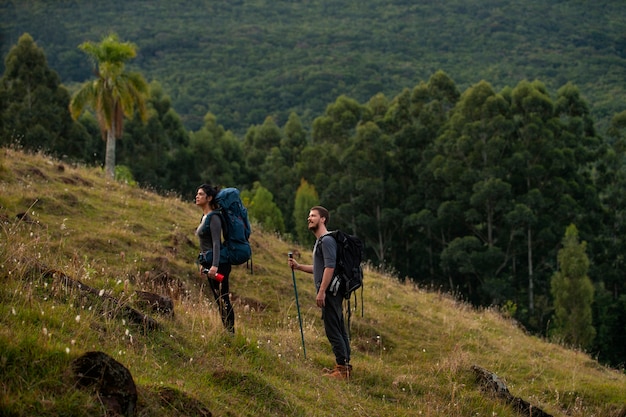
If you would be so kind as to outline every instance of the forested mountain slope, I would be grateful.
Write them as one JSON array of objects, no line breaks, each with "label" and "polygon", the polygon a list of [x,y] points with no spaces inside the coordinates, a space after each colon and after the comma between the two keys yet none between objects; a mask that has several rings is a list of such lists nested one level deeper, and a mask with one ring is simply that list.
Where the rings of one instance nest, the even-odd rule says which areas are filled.
[{"label": "forested mountain slope", "polygon": [[209,110],[225,128],[241,132],[272,114],[280,126],[294,110],[307,125],[342,93],[363,102],[380,91],[393,98],[404,88],[411,88],[441,68],[463,89],[484,79],[497,89],[515,85],[523,79],[539,79],[554,91],[569,81],[579,86],[601,130],[614,114],[625,109],[626,49],[626,14],[622,1],[556,1],[455,0],[437,1],[381,0],[311,0],[307,1],[265,0],[211,1],[207,0],[98,2],[22,0],[0,2],[1,53],[3,57],[22,33],[29,32],[46,53],[50,64],[68,86],[91,77],[90,63],[77,47],[82,41],[97,41],[109,31],[116,31],[121,39],[135,43],[141,51],[133,64],[150,80],[160,81],[188,128],[196,130]]}]

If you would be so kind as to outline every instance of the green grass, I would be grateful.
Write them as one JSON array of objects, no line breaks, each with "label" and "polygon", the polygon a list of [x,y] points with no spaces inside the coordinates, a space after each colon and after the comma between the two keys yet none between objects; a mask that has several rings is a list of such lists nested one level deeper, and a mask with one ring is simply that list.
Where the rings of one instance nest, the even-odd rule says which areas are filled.
[{"label": "green grass", "polygon": [[[255,225],[252,240],[254,259],[253,275],[245,266],[235,267],[231,279],[237,331],[235,337],[225,335],[215,307],[193,265],[199,248],[194,233],[200,212],[192,203],[106,180],[99,169],[69,166],[45,157],[2,148],[0,158],[0,414],[10,416],[83,416],[106,415],[92,393],[75,388],[70,362],[87,351],[101,350],[128,367],[138,388],[138,416],[263,416],[516,416],[514,409],[480,389],[470,368],[475,364],[494,372],[506,382],[511,393],[555,416],[616,416],[626,402],[626,377],[623,372],[603,367],[585,353],[553,344],[529,335],[495,310],[476,310],[444,294],[420,288],[367,269],[363,318],[357,311],[352,315],[353,377],[349,383],[321,379],[321,368],[333,366],[333,357],[315,303],[311,276],[296,272],[307,358],[303,352],[291,274],[285,255],[296,248],[302,255],[301,261],[310,262],[310,248],[296,247]],[[155,292],[172,297],[176,306],[173,318],[145,311],[160,323],[160,329],[149,331],[128,321],[123,306],[139,307],[136,290]],[[61,273],[103,292],[86,295],[61,284]],[[42,273],[42,264],[58,273]],[[111,303],[107,295],[117,298],[121,303]],[[19,220],[17,213],[28,213]]]}]

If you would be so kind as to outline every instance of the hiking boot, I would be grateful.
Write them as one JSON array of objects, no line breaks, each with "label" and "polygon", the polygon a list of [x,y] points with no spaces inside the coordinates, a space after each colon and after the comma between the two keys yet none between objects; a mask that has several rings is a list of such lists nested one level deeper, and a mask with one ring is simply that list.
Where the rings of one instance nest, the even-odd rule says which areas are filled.
[{"label": "hiking boot", "polygon": [[334,369],[330,370],[331,369],[324,369],[328,372],[322,376],[326,377],[341,380],[349,380],[351,375],[352,367],[351,365],[335,365]]}]

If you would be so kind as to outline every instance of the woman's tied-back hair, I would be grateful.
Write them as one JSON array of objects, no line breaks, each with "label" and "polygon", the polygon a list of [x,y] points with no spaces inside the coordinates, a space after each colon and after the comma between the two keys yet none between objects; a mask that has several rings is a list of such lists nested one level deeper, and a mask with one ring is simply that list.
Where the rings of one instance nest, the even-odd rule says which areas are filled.
[{"label": "woman's tied-back hair", "polygon": [[330,219],[330,215],[328,210],[322,206],[314,206],[309,210],[313,210],[317,211],[320,216],[320,217],[325,219],[324,224],[327,225]]},{"label": "woman's tied-back hair", "polygon": [[213,198],[210,203],[211,207],[213,208],[217,208],[217,204],[215,200],[215,198],[219,190],[219,187],[214,187],[208,184],[204,183],[197,188],[199,189],[197,190],[202,189],[208,197],[213,197]]}]

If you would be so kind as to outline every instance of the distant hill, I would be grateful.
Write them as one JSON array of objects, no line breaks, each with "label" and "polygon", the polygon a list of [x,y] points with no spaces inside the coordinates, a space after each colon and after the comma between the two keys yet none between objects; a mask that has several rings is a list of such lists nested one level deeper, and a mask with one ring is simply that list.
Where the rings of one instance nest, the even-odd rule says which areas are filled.
[{"label": "distant hill", "polygon": [[592,1],[530,0],[518,3],[502,0],[391,1],[377,0],[289,0],[177,1],[168,0],[111,2],[31,1],[0,1],[0,50],[2,57],[25,31],[45,50],[50,64],[69,87],[90,77],[89,61],[77,47],[82,41],[96,41],[112,30],[124,40],[136,43],[141,53],[132,65],[149,79],[160,81],[188,128],[196,131],[207,111],[213,112],[224,127],[240,133],[253,124],[261,124],[267,115],[272,115],[281,126],[291,111],[298,113],[306,126],[342,93],[363,102],[380,91],[392,98],[405,88],[412,88],[441,68],[453,78],[461,90],[484,79],[497,89],[515,85],[523,79],[540,79],[553,92],[569,81],[577,85],[591,107],[601,131],[615,113],[626,109],[626,10],[622,1]]}]

